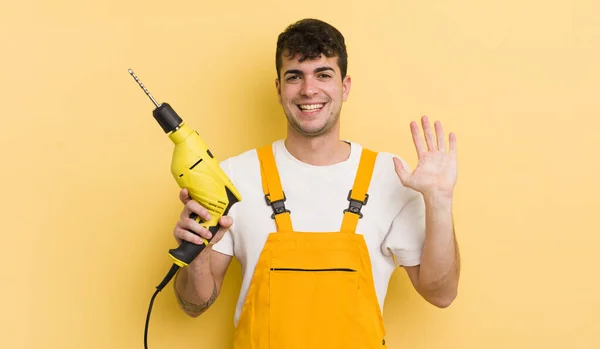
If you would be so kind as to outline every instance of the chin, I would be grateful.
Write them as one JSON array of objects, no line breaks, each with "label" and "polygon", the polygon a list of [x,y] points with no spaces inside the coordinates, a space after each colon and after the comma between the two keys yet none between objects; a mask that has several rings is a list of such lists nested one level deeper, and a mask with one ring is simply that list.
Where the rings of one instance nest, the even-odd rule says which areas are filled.
[{"label": "chin", "polygon": [[320,125],[306,125],[302,123],[294,123],[293,126],[296,131],[305,136],[311,137],[315,137],[320,136],[327,133],[332,127],[331,128],[328,124]]}]

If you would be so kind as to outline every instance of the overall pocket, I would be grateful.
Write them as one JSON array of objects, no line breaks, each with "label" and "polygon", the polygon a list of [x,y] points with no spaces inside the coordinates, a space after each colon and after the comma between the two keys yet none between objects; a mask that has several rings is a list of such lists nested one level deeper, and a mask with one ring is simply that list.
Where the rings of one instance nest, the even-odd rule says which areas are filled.
[{"label": "overall pocket", "polygon": [[270,347],[280,349],[353,348],[353,334],[357,333],[356,325],[360,324],[359,313],[355,302],[358,298],[359,276],[357,271],[351,268],[292,268],[280,267],[270,269]]}]

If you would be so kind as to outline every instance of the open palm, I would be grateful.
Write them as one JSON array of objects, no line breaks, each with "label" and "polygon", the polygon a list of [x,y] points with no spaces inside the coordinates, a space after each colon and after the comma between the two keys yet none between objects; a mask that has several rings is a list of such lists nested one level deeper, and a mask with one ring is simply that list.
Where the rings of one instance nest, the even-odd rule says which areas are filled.
[{"label": "open palm", "polygon": [[418,164],[411,174],[404,167],[398,158],[394,158],[395,169],[398,176],[404,186],[408,187],[420,192],[425,196],[430,195],[443,195],[451,198],[457,178],[456,137],[454,133],[450,133],[449,138],[449,151],[447,150],[442,127],[441,122],[437,121],[434,125],[436,134],[435,138],[427,117],[423,116],[421,119],[425,141],[424,143],[420,135],[419,128],[416,122],[411,122],[410,127],[418,158]]}]

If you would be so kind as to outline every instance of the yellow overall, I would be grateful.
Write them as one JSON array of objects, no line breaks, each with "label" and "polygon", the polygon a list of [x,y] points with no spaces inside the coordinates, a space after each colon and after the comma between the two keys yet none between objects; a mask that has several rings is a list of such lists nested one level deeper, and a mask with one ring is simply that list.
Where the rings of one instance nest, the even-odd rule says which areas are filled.
[{"label": "yellow overall", "polygon": [[354,184],[348,196],[349,207],[345,210],[340,232],[298,232],[293,230],[289,211],[284,206],[285,197],[280,181],[271,146],[258,148],[264,194],[268,205],[272,206],[277,231],[269,234],[256,266],[251,283],[240,316],[234,339],[234,349],[386,349],[384,324],[375,290],[369,253],[363,236],[354,232],[361,215],[360,208],[367,203],[367,194],[377,153],[363,149]]}]

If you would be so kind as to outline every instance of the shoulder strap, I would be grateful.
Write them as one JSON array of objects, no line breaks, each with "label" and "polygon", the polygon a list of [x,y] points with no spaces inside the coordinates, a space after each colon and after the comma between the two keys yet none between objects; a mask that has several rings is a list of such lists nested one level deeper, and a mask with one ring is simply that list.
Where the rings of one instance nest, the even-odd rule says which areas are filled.
[{"label": "shoulder strap", "polygon": [[285,194],[282,189],[279,175],[272,150],[272,145],[268,145],[257,149],[257,152],[260,163],[261,174],[263,189],[267,205],[272,206],[273,212],[272,218],[275,219],[278,231],[292,232],[293,230],[290,217],[290,211],[286,209],[284,203],[286,199]]},{"label": "shoulder strap", "polygon": [[363,217],[363,215],[360,211],[362,207],[368,203],[368,191],[375,163],[378,154],[368,149],[363,149],[360,160],[353,187],[348,195],[349,207],[344,210],[344,215],[341,228],[341,233],[354,233],[359,219]]}]

